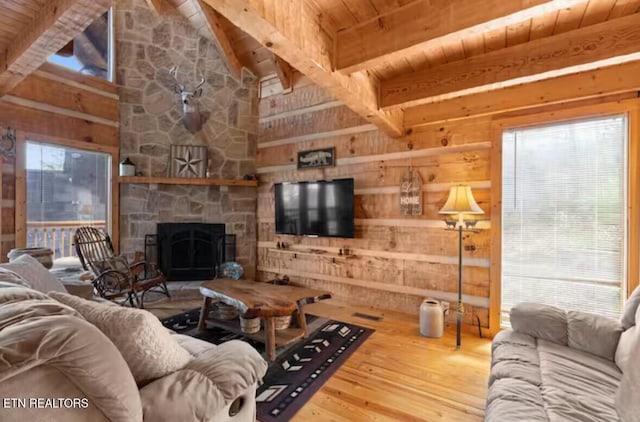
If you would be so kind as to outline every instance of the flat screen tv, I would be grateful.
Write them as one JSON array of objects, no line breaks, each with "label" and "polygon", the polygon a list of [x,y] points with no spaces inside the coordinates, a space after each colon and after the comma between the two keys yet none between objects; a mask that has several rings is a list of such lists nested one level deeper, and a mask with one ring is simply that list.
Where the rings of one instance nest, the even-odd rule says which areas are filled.
[{"label": "flat screen tv", "polygon": [[304,235],[318,236],[354,238],[354,178],[322,181],[315,181],[275,184],[275,191],[276,233],[281,234]]}]

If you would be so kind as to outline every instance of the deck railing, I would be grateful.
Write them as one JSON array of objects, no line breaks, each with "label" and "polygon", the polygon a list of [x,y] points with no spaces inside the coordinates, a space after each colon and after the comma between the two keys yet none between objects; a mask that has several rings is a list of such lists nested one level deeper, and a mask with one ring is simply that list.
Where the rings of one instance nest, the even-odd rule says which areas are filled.
[{"label": "deck railing", "polygon": [[63,257],[76,256],[75,248],[73,244],[73,238],[76,228],[83,226],[92,226],[103,229],[107,227],[105,221],[85,221],[80,220],[76,221],[27,221],[27,247],[44,247],[52,249],[54,253],[54,259]]}]

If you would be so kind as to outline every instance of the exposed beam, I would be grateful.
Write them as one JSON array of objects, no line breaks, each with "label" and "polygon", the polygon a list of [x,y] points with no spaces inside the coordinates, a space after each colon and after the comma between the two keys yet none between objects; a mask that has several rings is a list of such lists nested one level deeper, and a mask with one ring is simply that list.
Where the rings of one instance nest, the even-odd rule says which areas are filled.
[{"label": "exposed beam", "polygon": [[284,91],[289,91],[292,89],[293,79],[293,70],[291,66],[284,60],[275,54],[273,54],[273,60],[276,70],[277,75],[280,82]]},{"label": "exposed beam", "polygon": [[232,74],[239,80],[241,77],[242,65],[236,55],[232,45],[224,30],[221,21],[221,16],[210,6],[202,0],[197,0],[197,4],[201,10],[205,21],[219,47]]},{"label": "exposed beam", "polygon": [[150,9],[151,9],[158,14],[162,14],[165,10],[166,5],[165,5],[163,0],[145,0],[146,3]]},{"label": "exposed beam", "polygon": [[23,79],[45,62],[48,56],[58,51],[62,48],[78,34],[82,32],[91,22],[107,10],[112,2],[108,0],[51,0],[44,3],[40,12],[36,14],[30,24],[17,33],[15,40],[4,48],[4,54],[0,56],[0,97],[14,87]]},{"label": "exposed beam", "polygon": [[405,119],[404,123],[407,128],[460,119],[472,116],[480,116],[512,111],[546,105],[557,104],[569,101],[581,100],[608,95],[640,90],[640,61],[637,61],[554,78],[471,95],[405,109]]},{"label": "exposed beam", "polygon": [[426,50],[442,43],[492,31],[586,1],[580,0],[455,0],[434,5],[430,0],[420,0],[337,33],[336,42],[336,68],[348,73],[373,67],[388,61],[393,61],[413,53]]},{"label": "exposed beam", "polygon": [[332,71],[332,62],[333,40],[323,26],[325,18],[312,0],[289,1],[285,0],[204,0],[234,24],[253,37],[267,48],[290,64],[318,85],[325,88],[338,99],[344,102],[347,106],[379,127],[391,136],[400,136],[402,132],[402,110],[386,112],[378,109],[378,85],[376,80],[363,73],[357,73],[347,76],[339,72]]},{"label": "exposed beam", "polygon": [[462,95],[466,95],[564,75],[639,59],[638,45],[640,45],[640,13],[629,16],[503,49],[481,55],[431,68],[427,70],[407,74],[382,82],[380,103],[382,107],[406,107]]}]

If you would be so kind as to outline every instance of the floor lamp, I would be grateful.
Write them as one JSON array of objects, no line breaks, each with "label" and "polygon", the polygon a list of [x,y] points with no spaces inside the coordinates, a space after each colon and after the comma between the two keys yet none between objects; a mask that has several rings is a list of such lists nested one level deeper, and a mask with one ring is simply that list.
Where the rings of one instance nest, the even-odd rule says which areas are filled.
[{"label": "floor lamp", "polygon": [[459,219],[446,219],[447,230],[458,230],[458,301],[456,309],[457,315],[456,349],[460,349],[461,343],[461,331],[462,317],[464,310],[462,299],[462,231],[477,232],[473,227],[478,220],[464,220],[464,214],[484,214],[483,210],[477,204],[473,196],[469,186],[458,185],[451,187],[448,198],[445,204],[439,212],[440,214],[457,215]]}]

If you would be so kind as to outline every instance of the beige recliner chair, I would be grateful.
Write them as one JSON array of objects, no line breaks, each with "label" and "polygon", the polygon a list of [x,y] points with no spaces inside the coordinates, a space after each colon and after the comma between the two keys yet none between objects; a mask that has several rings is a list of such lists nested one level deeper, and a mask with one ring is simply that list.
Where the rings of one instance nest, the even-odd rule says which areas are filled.
[{"label": "beige recliner chair", "polygon": [[[114,344],[95,326],[86,321],[78,312],[40,292],[10,283],[0,281],[0,397],[4,398],[0,406],[0,420],[5,421],[92,421],[154,421],[255,421],[255,390],[268,366],[256,351],[244,342],[230,342],[217,346],[182,335],[173,335],[177,342],[194,357],[184,368],[139,387],[121,354]],[[161,349],[150,353],[162,353]]]}]

